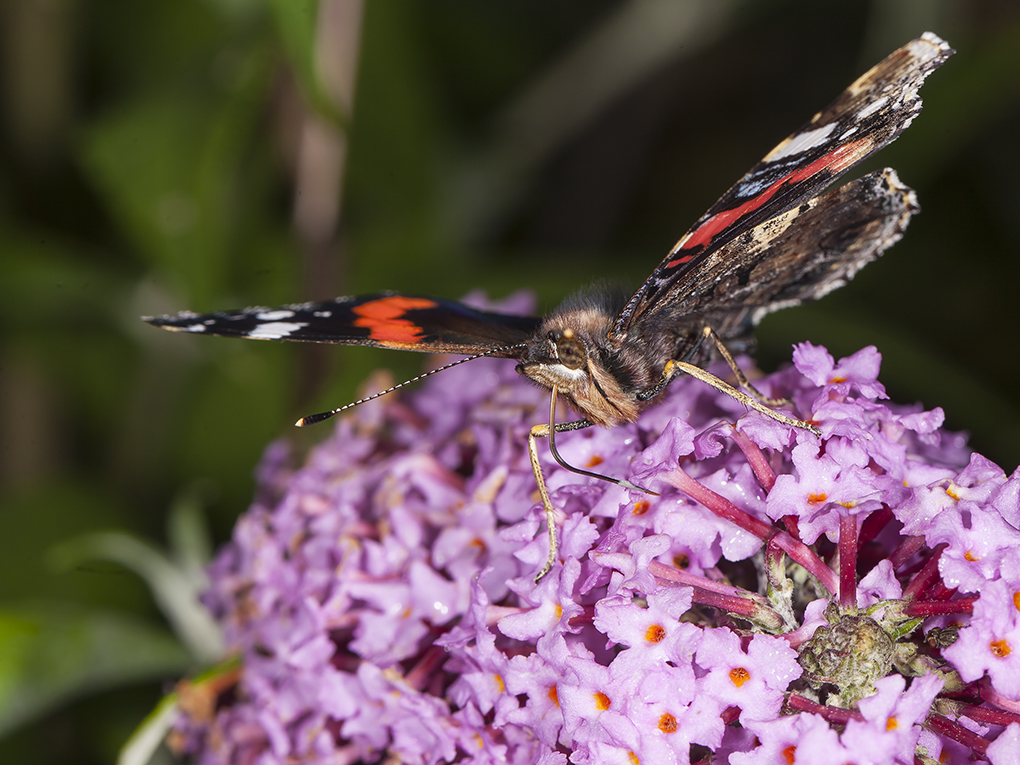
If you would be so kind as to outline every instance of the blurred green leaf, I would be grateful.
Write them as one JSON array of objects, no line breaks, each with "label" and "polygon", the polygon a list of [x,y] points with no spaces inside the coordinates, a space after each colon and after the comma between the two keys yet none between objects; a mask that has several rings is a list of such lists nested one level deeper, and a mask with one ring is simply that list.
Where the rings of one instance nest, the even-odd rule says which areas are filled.
[{"label": "blurred green leaf", "polygon": [[178,694],[174,692],[164,697],[153,711],[146,717],[120,751],[116,765],[146,765],[151,762],[156,751],[162,746],[165,739],[180,714],[178,707]]},{"label": "blurred green leaf", "polygon": [[175,639],[164,630],[134,616],[87,610],[70,605],[42,604],[0,607],[0,735],[77,697],[126,683],[177,676],[190,666],[191,658]]},{"label": "blurred green leaf", "polygon": [[250,192],[243,164],[254,134],[255,118],[265,87],[265,57],[257,49],[231,65],[237,71],[228,90],[184,98],[172,92],[141,97],[123,105],[93,122],[83,136],[81,162],[126,234],[152,266],[176,276],[190,298],[200,303],[224,291],[240,223],[238,217],[245,194]]},{"label": "blurred green leaf", "polygon": [[203,163],[223,158],[207,157],[213,139],[209,113],[198,106],[168,99],[154,99],[128,105],[94,123],[88,132],[83,155],[87,169],[125,231],[132,236],[134,245],[154,264],[185,275],[188,284],[222,280],[225,268],[227,222],[223,189],[223,168],[209,173],[217,178],[219,189],[202,188]]},{"label": "blurred green leaf", "polygon": [[122,533],[109,532],[85,535],[64,543],[51,551],[50,559],[58,567],[68,569],[88,560],[104,560],[118,563],[142,577],[148,586],[158,606],[173,627],[174,632],[195,659],[201,662],[210,662],[220,657],[224,650],[221,630],[199,600],[200,589],[206,583],[196,579],[155,548],[136,538]]}]

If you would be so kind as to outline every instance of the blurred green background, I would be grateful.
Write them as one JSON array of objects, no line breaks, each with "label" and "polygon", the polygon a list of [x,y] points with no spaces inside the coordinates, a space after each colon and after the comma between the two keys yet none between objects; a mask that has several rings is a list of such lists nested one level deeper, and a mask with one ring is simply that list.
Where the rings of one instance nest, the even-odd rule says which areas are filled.
[{"label": "blurred green background", "polygon": [[759,333],[763,369],[788,362],[791,343],[812,339],[841,356],[873,343],[884,353],[883,378],[894,400],[945,407],[950,428],[970,430],[974,447],[1011,472],[1020,460],[1020,408],[1016,400],[1020,233],[1020,5],[1011,0],[878,2],[570,1],[254,0],[6,0],[0,13],[0,573],[0,762],[107,762],[174,679],[201,666],[201,652],[171,628],[144,583],[116,554],[54,546],[96,531],[126,533],[178,551],[176,562],[191,571],[203,548],[194,518],[204,516],[218,545],[252,496],[252,471],[267,442],[284,435],[307,447],[327,430],[294,431],[295,417],[348,402],[372,368],[389,367],[400,380],[420,370],[421,357],[360,349],[315,348],[170,335],[140,323],[140,314],[278,304],[388,288],[456,298],[477,287],[496,297],[530,287],[545,308],[598,277],[636,287],[691,223],[754,162],[884,55],[930,27],[959,51],[923,88],[926,109],[902,139],[854,174],[890,164],[917,190],[923,209],[900,244],[823,302],[769,316]]}]

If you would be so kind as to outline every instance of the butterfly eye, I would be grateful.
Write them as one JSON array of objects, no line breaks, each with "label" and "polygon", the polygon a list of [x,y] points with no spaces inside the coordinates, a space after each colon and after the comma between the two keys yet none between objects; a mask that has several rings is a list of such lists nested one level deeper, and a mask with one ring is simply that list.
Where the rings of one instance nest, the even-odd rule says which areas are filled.
[{"label": "butterfly eye", "polygon": [[556,341],[556,346],[557,358],[563,365],[569,369],[578,369],[585,365],[587,355],[583,344],[575,338],[573,332],[566,330]]}]

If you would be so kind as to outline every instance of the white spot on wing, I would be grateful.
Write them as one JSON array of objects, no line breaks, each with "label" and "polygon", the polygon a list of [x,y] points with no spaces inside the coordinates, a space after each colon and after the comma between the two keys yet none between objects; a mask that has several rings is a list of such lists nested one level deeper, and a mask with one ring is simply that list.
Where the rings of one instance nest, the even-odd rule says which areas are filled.
[{"label": "white spot on wing", "polygon": [[317,311],[312,314],[318,318],[328,318],[332,316],[332,312],[327,310],[322,311]]},{"label": "white spot on wing", "polygon": [[874,113],[883,107],[889,100],[888,96],[884,96],[881,98],[877,99],[866,106],[859,110],[856,116],[856,120],[862,120]]},{"label": "white spot on wing", "polygon": [[754,197],[766,187],[767,183],[767,177],[761,176],[754,180],[750,180],[739,185],[737,192],[738,198],[747,198]]},{"label": "white spot on wing", "polygon": [[274,310],[272,311],[265,311],[256,314],[256,318],[262,321],[273,322],[294,317],[294,312],[290,310]]},{"label": "white spot on wing", "polygon": [[282,339],[308,325],[305,323],[269,322],[255,327],[247,336],[252,339]]},{"label": "white spot on wing", "polygon": [[[933,58],[939,53],[949,51],[950,47],[948,43],[930,31],[926,31],[917,39],[911,42],[909,46],[912,54],[923,61]],[[926,49],[928,44],[936,46],[936,52],[934,53]]]},{"label": "white spot on wing", "polygon": [[799,154],[826,143],[830,135],[836,126],[835,122],[818,128],[800,133],[787,142],[778,146],[766,157],[766,161],[773,162],[794,155]]},{"label": "white spot on wing", "polygon": [[185,327],[185,331],[192,332],[204,332],[206,328],[204,324],[192,324]]}]

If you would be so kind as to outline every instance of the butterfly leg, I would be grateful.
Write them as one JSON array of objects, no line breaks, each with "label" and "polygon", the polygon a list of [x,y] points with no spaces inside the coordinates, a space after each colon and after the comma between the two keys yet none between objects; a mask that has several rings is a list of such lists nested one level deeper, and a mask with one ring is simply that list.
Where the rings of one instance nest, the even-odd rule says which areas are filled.
[{"label": "butterfly leg", "polygon": [[790,404],[789,400],[782,398],[770,398],[763,395],[748,379],[736,363],[729,351],[715,332],[710,326],[705,326],[703,330],[703,340],[708,339],[713,341],[719,354],[726,362],[731,369],[740,387],[748,391],[759,402],[769,407],[776,407]]},{"label": "butterfly leg", "polygon": [[718,377],[688,362],[672,360],[667,363],[663,373],[664,386],[682,371],[735,399],[746,406],[782,424],[806,430],[817,435],[822,435],[816,426],[770,408],[742,391],[733,387]]},{"label": "butterfly leg", "polygon": [[[536,437],[550,437],[550,444],[554,443],[554,433],[559,432],[566,432],[591,426],[590,422],[585,419],[572,422],[556,424],[552,422],[555,406],[555,390],[554,388],[550,410],[550,422],[533,426],[530,431],[528,440],[530,461],[545,513],[549,542],[549,553],[546,563],[534,579],[537,583],[552,569],[558,554],[558,540],[556,532],[555,510],[552,505],[546,485],[537,450]],[[573,470],[570,466],[563,462],[553,447],[553,453],[558,462]],[[603,477],[584,471],[576,471],[599,478]],[[604,478],[610,481],[614,479]]]},{"label": "butterfly leg", "polygon": [[[550,429],[547,423],[531,427],[528,440],[529,456],[536,484],[541,498],[546,519],[549,545],[549,553],[546,563],[534,579],[537,583],[553,568],[558,552],[558,540],[556,532],[555,510],[551,502],[540,463],[537,448],[536,438],[546,436],[554,429]],[[565,423],[561,425],[567,426],[575,424],[576,423]],[[569,430],[569,426],[562,429]],[[561,426],[554,428],[558,430]]]},{"label": "butterfly leg", "polygon": [[536,582],[542,579],[551,569],[555,561],[558,550],[558,543],[555,531],[555,511],[550,500],[538,456],[536,438],[548,437],[552,455],[559,465],[569,471],[582,475],[616,484],[625,488],[645,493],[654,496],[659,496],[658,493],[623,479],[618,479],[572,466],[563,459],[556,448],[555,434],[583,429],[592,426],[591,422],[585,419],[564,423],[555,423],[555,411],[557,388],[553,385],[550,402],[549,422],[533,426],[529,433],[529,456],[537,486],[543,503],[548,527],[550,552],[546,564],[536,577]]},{"label": "butterfly leg", "polygon": [[756,397],[752,397],[712,374],[685,360],[672,360],[668,361],[658,382],[650,389],[639,394],[638,399],[644,401],[656,397],[678,374],[685,373],[713,387],[749,407],[782,424],[807,430],[819,436],[821,432],[811,424],[774,410],[769,406],[777,406],[788,402],[782,399],[772,399],[765,397],[750,384],[714,331],[709,327],[705,327],[699,341],[688,353],[686,358],[691,358],[704,340],[711,338],[735,374],[739,384],[753,391]]},{"label": "butterfly leg", "polygon": [[[562,460],[555,448],[555,433],[581,429],[591,426],[591,422],[586,419],[560,424],[555,423],[555,411],[558,388],[554,385],[551,391],[549,418],[548,422],[532,427],[529,433],[529,455],[535,480],[540,494],[546,518],[549,542],[549,553],[546,563],[534,579],[537,583],[553,568],[558,552],[558,540],[556,532],[555,513],[545,482],[538,455],[536,437],[549,437],[553,455],[560,464],[569,469],[574,470]],[[577,471],[599,478],[604,477],[583,471]]]}]

